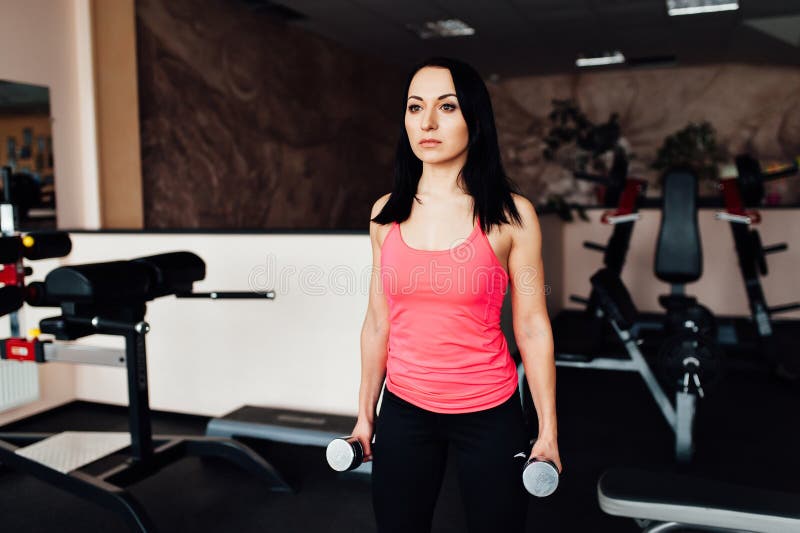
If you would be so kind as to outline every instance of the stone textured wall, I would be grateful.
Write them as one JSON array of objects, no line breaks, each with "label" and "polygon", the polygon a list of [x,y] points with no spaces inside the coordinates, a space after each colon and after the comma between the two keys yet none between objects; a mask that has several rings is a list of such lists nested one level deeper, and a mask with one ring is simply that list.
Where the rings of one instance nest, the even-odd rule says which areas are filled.
[{"label": "stone textured wall", "polygon": [[145,226],[149,228],[366,228],[372,202],[390,190],[392,161],[399,123],[399,102],[404,73],[247,8],[246,3],[228,0],[136,0]]},{"label": "stone textured wall", "polygon": [[[405,74],[395,67],[253,11],[243,2],[228,0],[136,0],[145,226],[149,228],[191,228],[366,229],[371,203],[391,188],[392,158],[401,120],[397,109]],[[697,68],[642,69],[514,78],[489,83],[498,124],[504,164],[525,194],[535,202],[544,202],[550,193],[565,194],[569,199],[594,202],[590,184],[576,184],[562,163],[542,160],[542,141],[548,129],[552,98],[574,98],[593,121],[604,122],[612,112],[619,112],[624,137],[635,154],[630,173],[654,181],[657,174],[648,168],[664,138],[692,121],[709,120],[717,130],[719,140],[732,154],[746,149],[763,159],[783,160],[800,154],[800,69],[728,64]],[[798,202],[797,186],[786,180],[776,185],[787,199]]]},{"label": "stone textured wall", "polygon": [[[490,85],[506,168],[531,198],[542,202],[551,193],[566,194],[576,200],[590,200],[591,185],[575,183],[565,165],[567,161],[547,162],[542,156],[542,142],[550,126],[548,118],[552,99],[574,99],[593,122],[604,123],[614,111],[619,113],[622,133],[634,155],[629,173],[655,183],[658,172],[649,168],[665,138],[692,122],[709,121],[717,131],[717,140],[731,156],[746,150],[763,161],[788,161],[800,154],[800,69],[732,64],[720,64],[705,67],[621,70],[563,75],[512,78]],[[782,196],[782,202],[800,203],[800,180],[783,180],[772,185]],[[564,150],[563,159],[570,158],[569,150]]]}]

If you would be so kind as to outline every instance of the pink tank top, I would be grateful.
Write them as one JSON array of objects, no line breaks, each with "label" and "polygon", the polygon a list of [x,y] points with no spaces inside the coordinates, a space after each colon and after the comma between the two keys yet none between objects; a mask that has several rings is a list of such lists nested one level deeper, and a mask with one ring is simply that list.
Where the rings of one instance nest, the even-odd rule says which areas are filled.
[{"label": "pink tank top", "polygon": [[403,240],[399,225],[394,221],[381,247],[381,281],[389,308],[390,328],[388,346],[386,387],[399,397],[419,407],[438,413],[464,413],[488,409],[504,402],[514,393],[518,382],[516,367],[510,355],[505,337],[500,327],[500,312],[508,284],[508,275],[496,256],[478,221],[468,238],[449,250],[428,251],[411,248]]}]

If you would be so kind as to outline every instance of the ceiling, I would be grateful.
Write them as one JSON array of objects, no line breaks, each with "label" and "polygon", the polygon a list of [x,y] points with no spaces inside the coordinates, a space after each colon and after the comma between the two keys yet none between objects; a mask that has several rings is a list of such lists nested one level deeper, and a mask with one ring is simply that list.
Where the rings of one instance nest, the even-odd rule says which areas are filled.
[{"label": "ceiling", "polygon": [[[740,10],[700,15],[671,17],[666,14],[666,0],[263,0],[247,0],[251,4],[272,4],[273,13],[283,17],[288,23],[327,37],[347,47],[377,56],[400,66],[408,66],[429,55],[448,55],[461,58],[473,64],[486,76],[512,76],[576,71],[575,60],[581,54],[590,56],[619,49],[629,60],[628,69],[633,65],[649,67],[666,64],[688,65],[722,61],[782,64],[800,66],[800,0],[739,0]],[[457,17],[476,29],[472,36],[422,40],[405,25]]]}]

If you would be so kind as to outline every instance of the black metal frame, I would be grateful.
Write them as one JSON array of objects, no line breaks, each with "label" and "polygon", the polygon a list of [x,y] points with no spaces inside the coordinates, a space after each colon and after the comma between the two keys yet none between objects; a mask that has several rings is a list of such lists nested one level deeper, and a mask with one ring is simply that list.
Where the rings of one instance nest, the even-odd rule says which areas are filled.
[{"label": "black metal frame", "polygon": [[[647,183],[641,179],[627,178],[623,175],[621,179],[617,177],[615,182],[618,189],[616,193],[618,203],[616,211],[603,213],[603,222],[613,226],[612,233],[606,245],[588,241],[582,243],[585,248],[603,253],[603,265],[620,277],[626,259],[635,222],[638,218],[638,210],[646,191]],[[586,315],[592,318],[586,323],[585,335],[590,338],[598,345],[602,344],[605,328],[599,313],[596,295],[592,289],[588,298],[571,295],[569,300],[586,306]],[[601,183],[606,183],[602,177],[581,175],[579,179],[589,179]],[[620,221],[614,220],[619,217],[626,217]]]},{"label": "black metal frame", "polygon": [[158,530],[143,508],[125,487],[153,475],[166,466],[186,457],[194,456],[217,457],[231,462],[257,475],[275,492],[295,492],[274,467],[249,447],[231,439],[216,437],[161,435],[152,435],[148,390],[145,336],[150,327],[144,322],[125,322],[96,318],[58,317],[66,326],[93,327],[95,333],[124,336],[125,337],[129,399],[129,429],[132,444],[124,451],[128,459],[98,475],[91,475],[80,470],[89,468],[91,464],[64,474],[46,465],[15,453],[21,447],[36,443],[54,435],[39,433],[0,433],[0,463],[112,510],[123,517],[125,521],[135,532],[150,533]]},{"label": "black metal frame", "polygon": [[[729,222],[737,256],[739,269],[742,277],[751,315],[763,354],[770,363],[778,363],[777,344],[775,340],[772,314],[800,309],[800,303],[796,302],[773,307],[768,305],[761,283],[761,274],[766,272],[766,255],[787,250],[788,246],[784,243],[770,246],[762,246],[758,232],[751,226],[759,221],[760,216],[756,211],[745,211],[744,193],[739,179],[722,182],[721,191],[727,212],[716,217]],[[762,174],[748,179],[762,182],[787,176],[798,171],[796,167],[791,171],[783,171],[768,175]],[[745,174],[741,160],[737,158],[740,174]]]}]

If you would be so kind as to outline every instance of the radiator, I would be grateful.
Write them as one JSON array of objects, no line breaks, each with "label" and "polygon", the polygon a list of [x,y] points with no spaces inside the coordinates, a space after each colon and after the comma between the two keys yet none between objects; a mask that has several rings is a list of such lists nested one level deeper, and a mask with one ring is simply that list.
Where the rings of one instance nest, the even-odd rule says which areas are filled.
[{"label": "radiator", "polygon": [[0,412],[38,400],[40,394],[39,389],[38,368],[36,364],[16,361],[0,361]]}]

